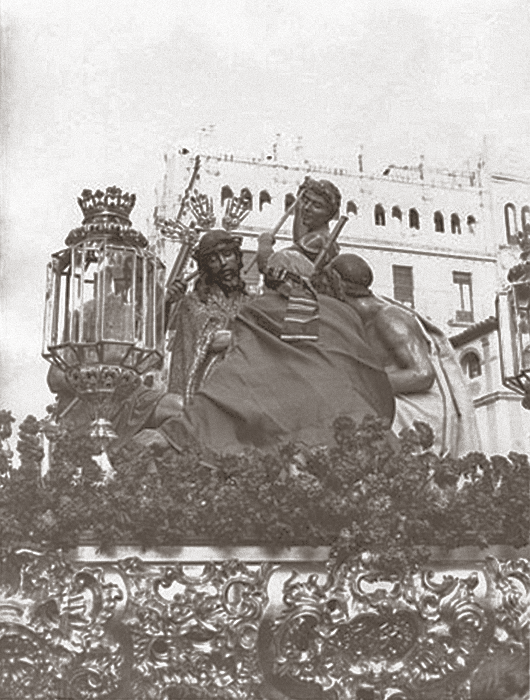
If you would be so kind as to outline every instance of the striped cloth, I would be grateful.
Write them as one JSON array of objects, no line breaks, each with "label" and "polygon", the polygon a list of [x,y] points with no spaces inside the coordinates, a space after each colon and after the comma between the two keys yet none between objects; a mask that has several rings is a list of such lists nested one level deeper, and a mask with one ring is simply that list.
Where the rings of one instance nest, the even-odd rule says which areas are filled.
[{"label": "striped cloth", "polygon": [[290,293],[288,299],[287,307],[280,335],[280,339],[286,342],[294,342],[303,340],[310,341],[317,341],[319,337],[319,311],[318,302],[315,294],[307,286],[299,287],[297,285]]},{"label": "striped cloth", "polygon": [[312,341],[317,341],[319,337],[319,308],[316,293],[309,281],[300,275],[283,269],[280,274],[281,283],[277,290],[281,296],[287,299],[287,305],[280,333],[280,339],[286,342],[294,342],[303,340]]}]

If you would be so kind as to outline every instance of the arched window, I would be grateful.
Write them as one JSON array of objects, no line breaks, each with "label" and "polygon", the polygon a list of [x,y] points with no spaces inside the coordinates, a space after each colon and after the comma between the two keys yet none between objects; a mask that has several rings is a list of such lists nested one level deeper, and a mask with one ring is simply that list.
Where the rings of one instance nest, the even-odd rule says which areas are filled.
[{"label": "arched window", "polygon": [[295,195],[291,193],[287,193],[285,196],[284,201],[284,211],[287,211],[292,205],[295,201],[296,199]]},{"label": "arched window", "polygon": [[443,215],[441,211],[436,211],[434,214],[434,223],[435,231],[438,232],[444,232],[445,229],[444,224],[444,219]]},{"label": "arched window", "polygon": [[468,378],[471,379],[481,376],[482,372],[481,363],[479,356],[473,351],[469,351],[464,354],[460,361],[462,369]]},{"label": "arched window", "polygon": [[454,213],[452,214],[451,215],[451,232],[454,233],[461,234],[461,230],[460,219],[458,215],[459,214]]},{"label": "arched window", "polygon": [[419,230],[420,228],[420,220],[418,211],[414,208],[410,208],[412,209],[409,209],[409,228]]},{"label": "arched window", "polygon": [[385,226],[386,224],[385,210],[381,204],[377,204],[374,209],[374,217],[376,226]]},{"label": "arched window", "polygon": [[245,187],[241,189],[240,196],[241,201],[246,203],[248,208],[248,209],[252,210],[253,206],[253,199],[251,191],[247,188]]},{"label": "arched window", "polygon": [[346,213],[348,214],[352,214],[357,215],[358,211],[358,210],[357,206],[353,200],[349,200],[347,203],[346,208]]},{"label": "arched window", "polygon": [[261,212],[265,204],[271,204],[271,197],[267,190],[262,190],[259,194],[259,211]]},{"label": "arched window", "polygon": [[226,200],[232,198],[234,195],[232,190],[228,185],[224,185],[221,189],[221,205],[223,206]]},{"label": "arched window", "polygon": [[402,221],[402,212],[399,206],[395,205],[392,208],[391,216],[394,218],[399,219],[397,220]]},{"label": "arched window", "polygon": [[525,226],[526,226],[530,225],[530,206],[526,205],[522,207],[521,212],[521,226],[524,231]]},{"label": "arched window", "polygon": [[506,234],[506,238],[508,245],[517,244],[517,214],[515,206],[513,203],[507,203],[504,208],[505,220]]},{"label": "arched window", "polygon": [[477,222],[475,217],[472,215],[468,215],[466,221],[468,228],[470,233],[474,234],[475,232],[475,227]]}]

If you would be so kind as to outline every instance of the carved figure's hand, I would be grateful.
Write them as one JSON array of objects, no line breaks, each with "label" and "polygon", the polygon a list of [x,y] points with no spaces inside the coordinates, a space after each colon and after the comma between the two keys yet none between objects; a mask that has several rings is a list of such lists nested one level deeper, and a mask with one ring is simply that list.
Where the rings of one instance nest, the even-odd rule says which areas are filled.
[{"label": "carved figure's hand", "polygon": [[177,302],[185,295],[187,288],[187,283],[181,279],[177,278],[169,285],[166,291],[166,301],[172,304]]},{"label": "carved figure's hand", "polygon": [[270,245],[272,246],[274,245],[276,241],[276,237],[274,236],[272,232],[265,232],[259,235],[259,241],[260,245],[262,243],[266,245]]},{"label": "carved figure's hand", "polygon": [[232,332],[229,330],[220,330],[215,332],[213,339],[212,338],[211,348],[213,352],[221,352],[225,350],[229,346],[232,336]]}]

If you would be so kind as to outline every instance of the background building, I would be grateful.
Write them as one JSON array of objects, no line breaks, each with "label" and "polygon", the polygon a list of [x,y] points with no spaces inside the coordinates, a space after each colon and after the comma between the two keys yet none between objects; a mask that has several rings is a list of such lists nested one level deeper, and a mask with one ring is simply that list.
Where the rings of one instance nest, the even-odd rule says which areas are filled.
[{"label": "background building", "polygon": [[[295,147],[292,158],[278,160],[276,152],[259,158],[245,158],[226,153],[200,152],[201,166],[194,187],[211,197],[220,220],[223,203],[227,197],[245,192],[252,202],[252,211],[243,224],[245,258],[247,262],[256,248],[259,234],[274,227],[292,201],[305,175],[332,180],[340,188],[343,198],[341,212],[351,217],[340,238],[341,249],[364,255],[374,269],[376,292],[396,299],[414,308],[438,325],[449,335],[457,352],[475,402],[484,448],[488,453],[530,452],[530,414],[522,408],[520,398],[503,387],[501,382],[494,293],[503,286],[507,271],[518,259],[517,233],[530,218],[530,181],[520,177],[490,171],[483,159],[474,168],[460,172],[427,168],[422,159],[414,166],[389,165],[376,173],[365,173],[361,154],[352,168],[330,167],[304,161]],[[175,217],[192,172],[197,152],[176,146],[166,157],[166,172],[158,197],[158,214],[165,217]],[[291,242],[291,223],[289,219],[278,235],[277,249]],[[163,252],[170,268],[178,244],[163,242]],[[255,266],[247,275],[247,283],[259,285],[259,275]]]}]

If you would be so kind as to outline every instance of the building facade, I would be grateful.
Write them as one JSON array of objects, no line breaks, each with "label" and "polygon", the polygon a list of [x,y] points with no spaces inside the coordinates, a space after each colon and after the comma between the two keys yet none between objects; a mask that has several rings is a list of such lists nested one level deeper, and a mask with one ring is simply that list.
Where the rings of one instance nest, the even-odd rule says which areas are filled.
[{"label": "building facade", "polygon": [[[292,202],[305,175],[332,180],[342,192],[341,213],[348,215],[349,220],[339,239],[342,252],[355,252],[365,257],[374,269],[374,289],[378,294],[394,298],[414,308],[444,330],[453,341],[475,403],[484,449],[487,453],[530,452],[530,413],[522,409],[520,397],[502,387],[495,313],[495,295],[505,282],[507,270],[518,260],[517,232],[530,220],[530,181],[519,177],[490,171],[482,160],[475,169],[463,172],[426,168],[423,162],[411,167],[390,166],[377,173],[365,173],[361,155],[353,169],[324,166],[296,160],[281,162],[274,157],[248,158],[176,148],[167,154],[164,180],[158,195],[158,214],[170,218],[176,216],[198,155],[201,164],[193,187],[212,198],[219,222],[225,198],[244,192],[252,208],[241,229],[244,236],[245,263],[249,261],[256,248],[259,234],[274,227]],[[288,219],[278,234],[277,249],[290,244],[292,219]],[[163,242],[164,252],[170,269],[178,244]],[[259,275],[255,266],[247,275],[249,285],[259,286]]]}]

